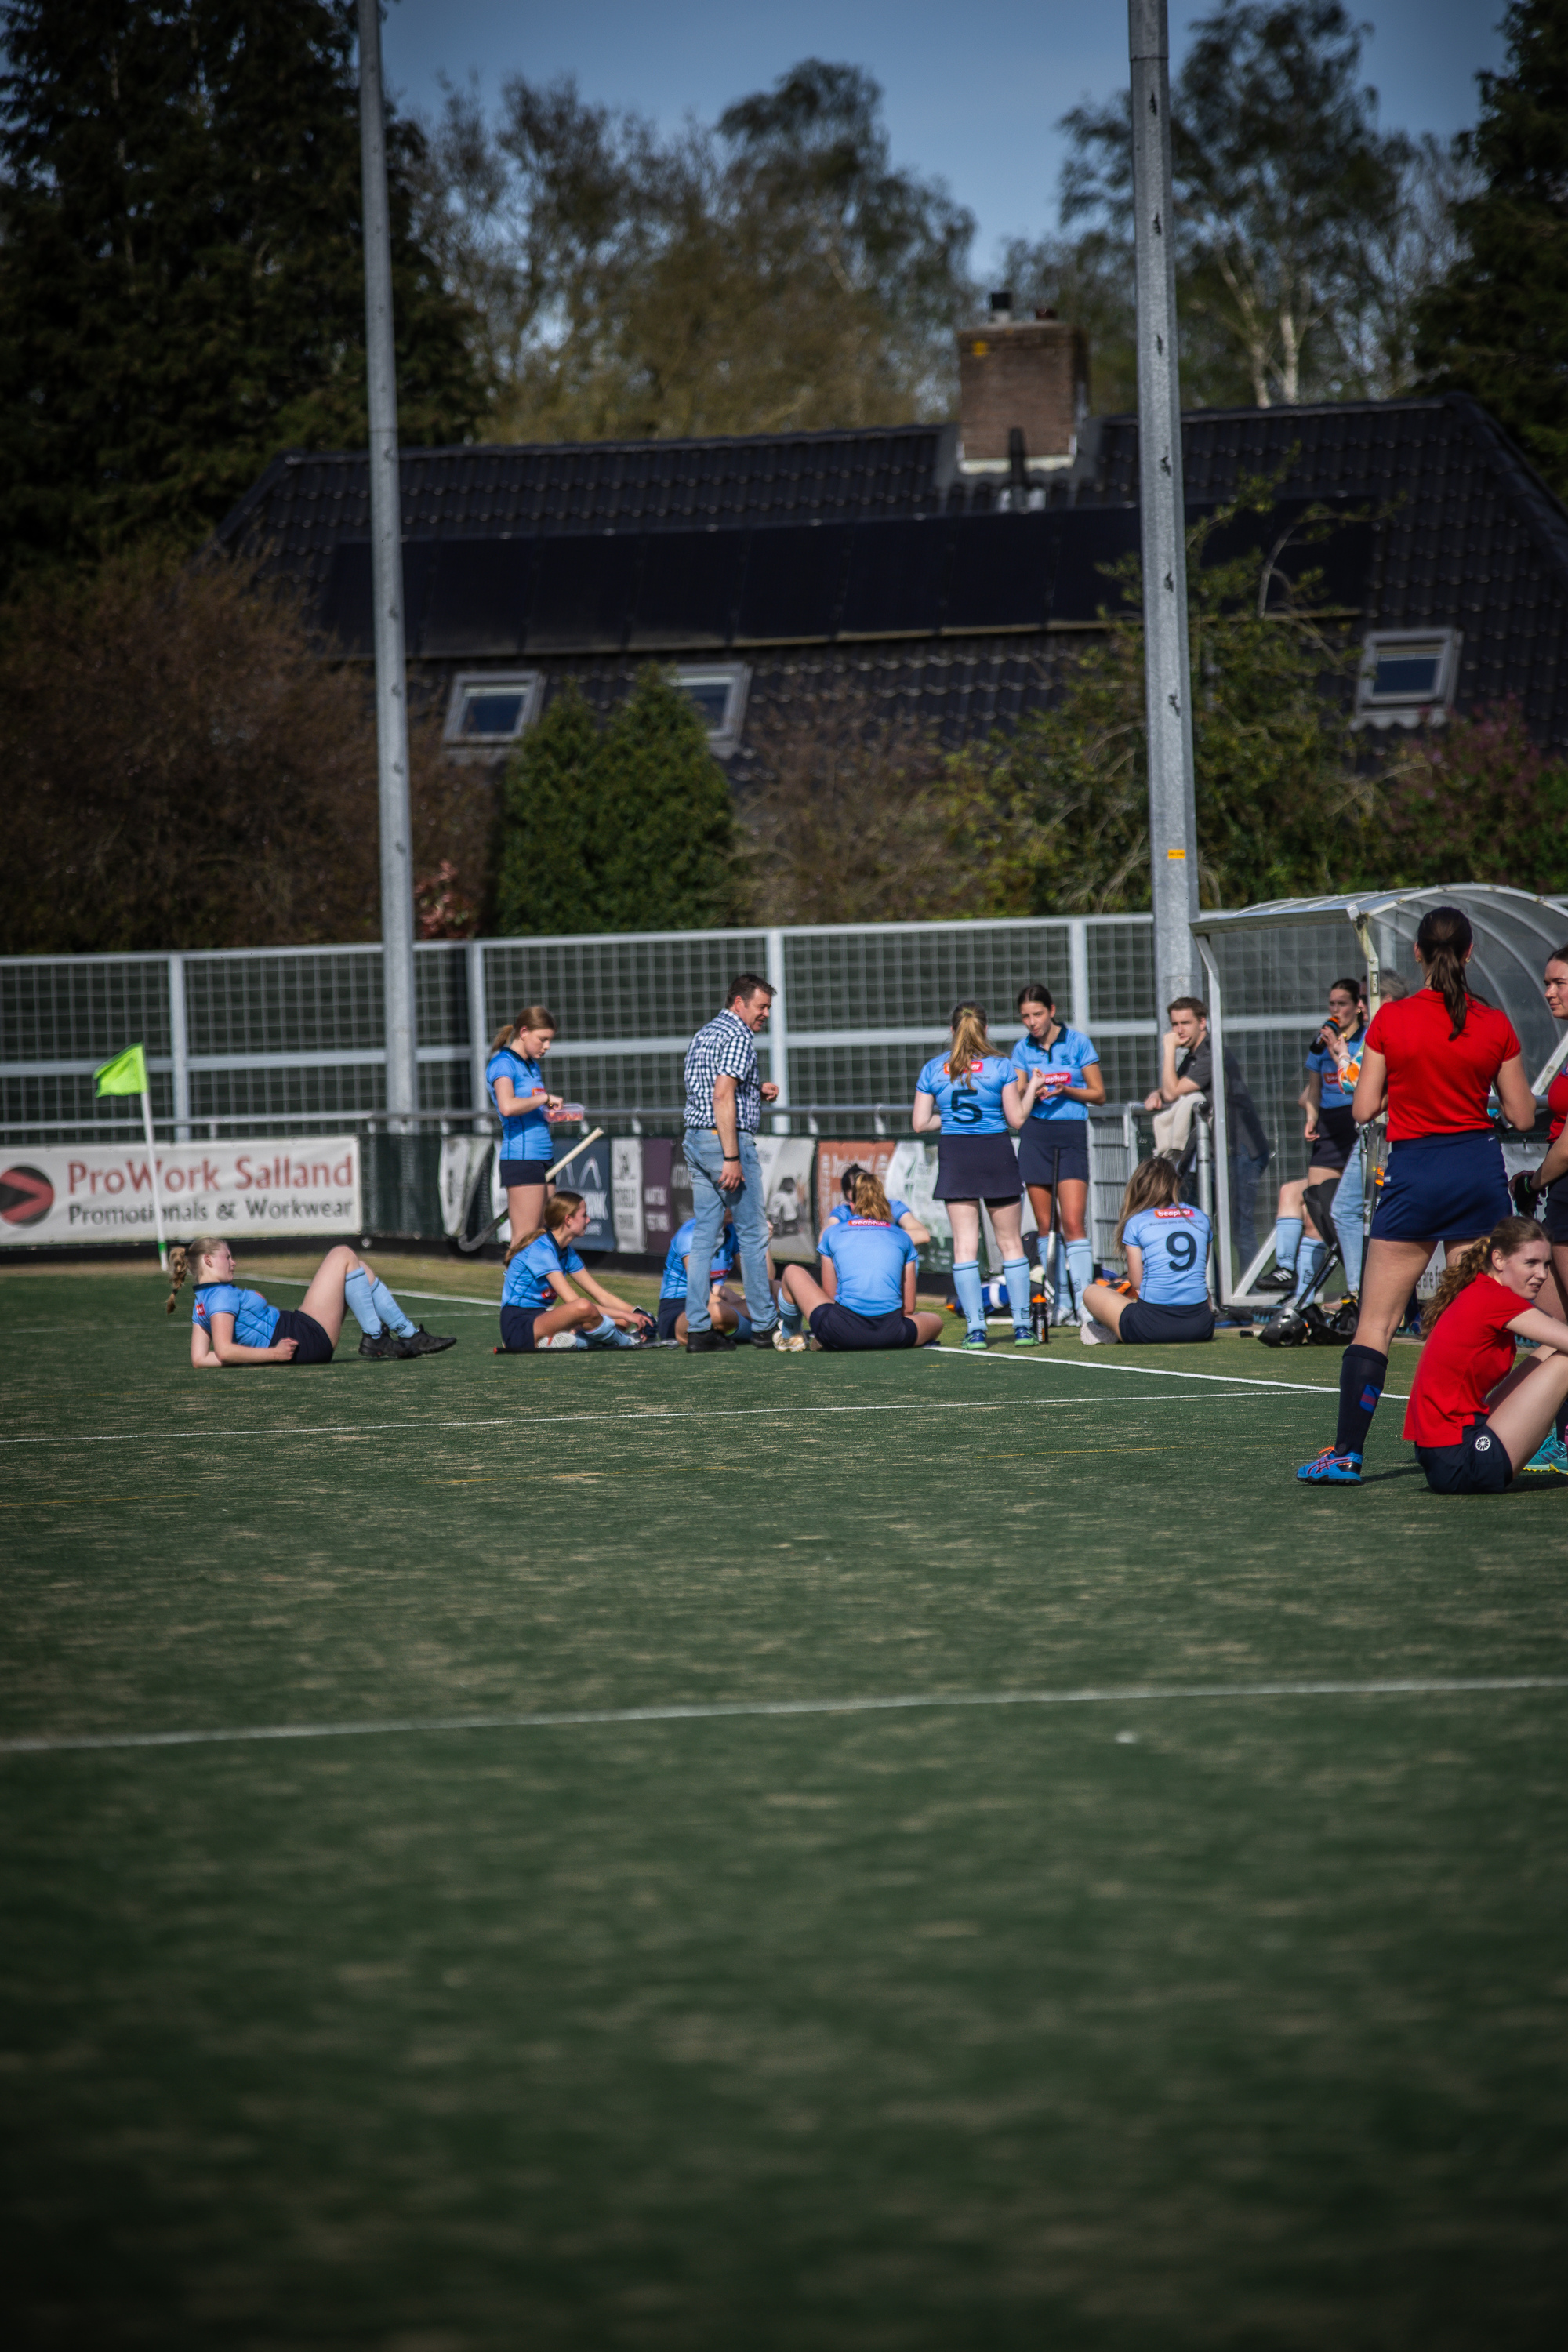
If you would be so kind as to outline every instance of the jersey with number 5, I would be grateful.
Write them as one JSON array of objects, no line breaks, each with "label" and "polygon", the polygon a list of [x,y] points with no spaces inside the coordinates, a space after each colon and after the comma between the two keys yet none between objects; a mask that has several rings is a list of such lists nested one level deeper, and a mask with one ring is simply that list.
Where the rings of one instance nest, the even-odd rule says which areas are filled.
[{"label": "jersey with number 5", "polygon": [[934,1056],[921,1070],[916,1089],[932,1097],[941,1114],[942,1132],[946,1137],[1006,1134],[1011,1131],[1002,1103],[1003,1089],[1017,1076],[1011,1060],[1004,1055],[992,1055],[971,1064],[967,1071],[956,1080],[950,1074],[945,1057]]},{"label": "jersey with number 5", "polygon": [[1173,1307],[1203,1305],[1207,1297],[1206,1273],[1211,1229],[1209,1217],[1200,1209],[1184,1203],[1142,1211],[1127,1222],[1123,1240],[1140,1249],[1143,1269],[1138,1295],[1142,1303]]}]

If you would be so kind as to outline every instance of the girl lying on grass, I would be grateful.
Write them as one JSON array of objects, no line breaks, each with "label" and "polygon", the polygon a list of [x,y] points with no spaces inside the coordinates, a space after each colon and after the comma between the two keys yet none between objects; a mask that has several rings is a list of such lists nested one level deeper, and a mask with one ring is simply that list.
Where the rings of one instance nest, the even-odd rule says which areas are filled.
[{"label": "girl lying on grass", "polygon": [[1158,1156],[1139,1163],[1128,1183],[1116,1238],[1127,1259],[1131,1291],[1097,1280],[1086,1286],[1079,1338],[1085,1345],[1100,1345],[1118,1339],[1125,1343],[1205,1342],[1212,1339],[1215,1320],[1206,1281],[1212,1224],[1204,1211],[1181,1202],[1179,1169],[1169,1158]]},{"label": "girl lying on grass", "polygon": [[555,1192],[545,1206],[543,1230],[529,1239],[514,1243],[508,1255],[500,1316],[502,1352],[533,1352],[561,1339],[576,1347],[637,1347],[652,1338],[655,1327],[645,1312],[612,1294],[588,1274],[572,1243],[586,1230],[589,1219],[584,1197],[564,1188]]},{"label": "girl lying on grass", "polygon": [[[1415,1372],[1404,1425],[1432,1490],[1447,1494],[1502,1492],[1531,1459],[1554,1424],[1561,1442],[1568,1414],[1568,1324],[1534,1307],[1551,1266],[1551,1242],[1534,1221],[1510,1215],[1449,1261],[1423,1319],[1425,1343]],[[1542,1354],[1511,1371],[1518,1338],[1539,1341]]]},{"label": "girl lying on grass", "polygon": [[331,1361],[347,1307],[363,1329],[359,1353],[374,1359],[411,1358],[443,1351],[455,1344],[455,1339],[430,1334],[410,1320],[386,1286],[348,1244],[337,1244],[327,1253],[298,1308],[272,1307],[260,1293],[237,1286],[235,1256],[226,1239],[205,1236],[171,1249],[172,1286],[165,1310],[173,1314],[179,1290],[188,1273],[195,1284],[190,1360],[195,1369],[213,1369],[277,1363],[323,1364]]}]

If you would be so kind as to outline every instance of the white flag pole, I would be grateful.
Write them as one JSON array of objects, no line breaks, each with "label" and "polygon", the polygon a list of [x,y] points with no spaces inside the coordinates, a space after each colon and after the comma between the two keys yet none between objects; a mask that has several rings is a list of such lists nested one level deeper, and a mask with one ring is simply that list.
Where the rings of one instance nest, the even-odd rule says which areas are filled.
[{"label": "white flag pole", "polygon": [[149,1090],[142,1090],[142,1097],[157,1245],[161,1269],[166,1274],[168,1269]]}]

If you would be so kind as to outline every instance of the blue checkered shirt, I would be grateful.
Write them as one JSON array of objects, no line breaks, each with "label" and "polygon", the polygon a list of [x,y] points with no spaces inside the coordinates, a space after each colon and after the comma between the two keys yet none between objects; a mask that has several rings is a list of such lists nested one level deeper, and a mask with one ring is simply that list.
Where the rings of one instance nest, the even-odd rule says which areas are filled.
[{"label": "blue checkered shirt", "polygon": [[714,1128],[713,1097],[714,1080],[721,1074],[731,1075],[736,1081],[737,1131],[755,1134],[760,1129],[762,1107],[758,1062],[753,1034],[738,1017],[726,1009],[700,1029],[692,1039],[685,1059],[685,1126],[695,1130]]}]

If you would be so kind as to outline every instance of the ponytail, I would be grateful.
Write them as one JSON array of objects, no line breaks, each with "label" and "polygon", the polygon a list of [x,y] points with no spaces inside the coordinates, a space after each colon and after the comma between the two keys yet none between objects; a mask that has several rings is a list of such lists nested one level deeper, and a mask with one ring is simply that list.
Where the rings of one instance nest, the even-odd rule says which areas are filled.
[{"label": "ponytail", "polygon": [[1466,978],[1466,961],[1474,941],[1470,922],[1460,908],[1446,906],[1429,909],[1420,923],[1415,944],[1430,984],[1442,994],[1451,1023],[1450,1042],[1464,1032],[1469,1003],[1484,1003],[1468,988]]},{"label": "ponytail", "polygon": [[205,1256],[219,1244],[213,1235],[197,1236],[189,1244],[172,1244],[169,1252],[171,1287],[165,1305],[166,1315],[174,1313],[179,1290],[188,1276],[199,1287],[201,1268]]},{"label": "ponytail", "polygon": [[1489,1270],[1492,1254],[1510,1257],[1531,1240],[1541,1238],[1542,1229],[1534,1220],[1513,1215],[1501,1221],[1489,1234],[1470,1243],[1446,1265],[1435,1296],[1422,1314],[1422,1335],[1429,1335],[1437,1320],[1463,1289]]},{"label": "ponytail", "polygon": [[875,1174],[862,1171],[858,1173],[854,1187],[852,1207],[856,1217],[890,1223],[892,1220],[891,1208],[883,1185]]},{"label": "ponytail", "polygon": [[510,1046],[517,1034],[522,1030],[532,1029],[554,1031],[557,1026],[553,1014],[544,1005],[535,1004],[523,1007],[512,1021],[503,1024],[493,1039],[489,1050],[492,1055]]},{"label": "ponytail", "polygon": [[973,1064],[989,1056],[993,1050],[988,1035],[984,1007],[973,1001],[965,1001],[954,1008],[951,1017],[952,1041],[947,1066],[950,1076],[956,1080],[967,1075]]}]

